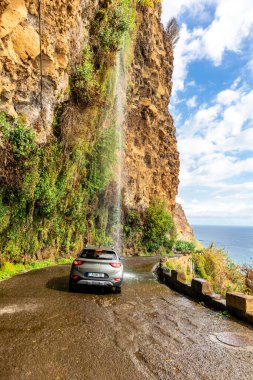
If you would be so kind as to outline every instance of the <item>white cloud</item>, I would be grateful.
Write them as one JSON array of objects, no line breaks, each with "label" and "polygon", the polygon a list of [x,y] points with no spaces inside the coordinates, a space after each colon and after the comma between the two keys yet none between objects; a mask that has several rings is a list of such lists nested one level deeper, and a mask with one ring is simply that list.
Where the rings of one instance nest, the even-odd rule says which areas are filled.
[{"label": "white cloud", "polygon": [[[217,224],[252,225],[253,223],[253,205],[252,198],[253,182],[243,182],[239,184],[231,184],[223,183],[217,184],[211,188],[209,188],[201,197],[201,188],[196,189],[195,187],[187,187],[187,192],[192,194],[192,199],[184,200],[184,209],[189,218],[196,223],[205,223]],[[197,196],[197,203],[195,197]]]},{"label": "white cloud", "polygon": [[240,96],[240,94],[236,91],[231,89],[227,89],[225,90],[220,92],[217,96],[216,100],[217,102],[222,104],[223,105],[229,105],[238,100]]},{"label": "white cloud", "polygon": [[216,104],[218,105],[211,106],[207,108],[208,107],[201,106],[192,117],[188,118],[185,122],[180,128],[179,131],[179,135],[180,139],[187,137],[193,137],[196,133],[200,132],[201,134],[205,134],[207,129],[210,129],[212,125],[217,123],[217,118],[220,113],[220,105]]},{"label": "white cloud", "polygon": [[194,96],[193,97],[189,99],[186,103],[188,107],[193,108],[195,108],[197,105],[197,98],[198,97]]},{"label": "white cloud", "polygon": [[[211,187],[216,186],[228,179],[248,173],[253,176],[253,111],[252,107],[253,101],[253,90],[245,93],[244,86],[242,86],[236,90],[228,89],[218,93],[214,99],[214,102],[221,101],[209,106],[202,106],[188,119],[179,127],[178,132],[179,137],[178,144],[181,160],[181,167],[180,176],[181,186],[198,185],[202,185]],[[243,158],[240,154],[245,152],[252,153],[247,155]]]},{"label": "white cloud", "polygon": [[221,0],[218,5],[216,11],[215,18],[212,23],[203,34],[203,45],[208,56],[213,60],[215,64],[220,64],[225,50],[237,52],[240,50],[240,45],[244,38],[248,37],[252,29],[253,23],[253,11],[252,0]]},{"label": "white cloud", "polygon": [[[162,3],[163,12],[162,17],[163,22],[165,22],[169,20],[169,19],[173,17],[178,18],[179,14],[185,11],[188,11],[192,16],[197,15],[199,19],[203,20],[203,17],[207,15],[206,14],[206,10],[204,6],[208,4],[213,4],[218,3],[216,2],[220,0],[163,0]],[[204,12],[204,16],[203,15]]]},{"label": "white cloud", "polygon": [[[172,102],[178,134],[178,146],[180,153],[181,168],[180,173],[180,201],[184,203],[184,208],[190,218],[209,220],[216,225],[219,220],[225,223],[236,223],[240,219],[240,224],[253,224],[253,106],[253,92],[251,83],[253,76],[253,56],[249,48],[253,34],[253,4],[251,0],[163,0],[163,20],[176,16],[181,23],[180,37],[174,52],[173,97]],[[197,67],[189,65],[195,61],[204,62],[209,61],[213,66],[210,77],[207,77],[207,88],[211,88],[212,94],[216,85],[221,91],[217,90],[215,95],[209,96],[202,82],[198,83],[198,76],[203,80],[203,74],[195,72]],[[226,76],[217,75],[220,82],[214,83],[216,77],[215,72],[219,74],[224,73],[224,65],[230,71],[230,63],[227,57],[232,58],[225,52],[234,52],[235,67],[239,68],[240,58],[244,62],[238,77],[232,82],[234,72],[226,72]],[[189,116],[184,115],[185,103],[188,107]],[[225,81],[233,84],[224,89]],[[187,77],[189,67],[192,75]],[[201,105],[201,97],[203,93],[204,99]]]},{"label": "white cloud", "polygon": [[[231,197],[225,196],[227,197],[216,198],[214,197],[208,200],[199,201],[198,203],[192,201],[188,203],[184,206],[187,213],[191,218],[196,217],[212,218],[216,218],[216,221],[223,218],[226,216],[227,218],[236,217],[241,219],[245,218],[245,225],[249,222],[253,223],[253,204],[247,204],[244,199],[236,199],[235,196],[237,194],[231,194]],[[246,198],[248,199],[250,195]]]},{"label": "white cloud", "polygon": [[[220,0],[217,5],[214,19],[206,28],[200,27],[196,27],[190,31],[184,23],[181,27],[180,38],[174,52],[175,59],[173,79],[174,84],[173,91],[174,95],[179,90],[183,90],[185,80],[187,76],[188,65],[195,60],[208,59],[216,65],[221,65],[225,51],[239,52],[241,48],[243,41],[252,34],[253,28],[253,11],[252,0]],[[216,3],[215,1],[201,0],[197,2],[193,0],[169,1],[164,0],[163,5],[164,10],[163,17],[170,11],[172,16],[177,16],[185,10],[189,11],[200,4],[202,6]]]}]

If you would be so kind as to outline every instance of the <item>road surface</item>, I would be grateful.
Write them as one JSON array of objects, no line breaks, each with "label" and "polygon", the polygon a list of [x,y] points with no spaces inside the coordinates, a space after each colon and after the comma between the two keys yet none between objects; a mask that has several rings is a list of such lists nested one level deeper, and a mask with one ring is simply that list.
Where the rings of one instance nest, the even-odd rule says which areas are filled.
[{"label": "road surface", "polygon": [[122,294],[100,293],[93,289],[82,293],[68,293],[67,288],[70,266],[66,265],[42,269],[21,275],[0,283],[0,378],[6,380],[63,380],[67,379],[78,380],[141,380],[145,379],[188,380],[208,379],[223,380],[253,380],[253,348],[238,348],[221,343],[217,338],[217,334],[224,332],[236,332],[253,338],[253,330],[247,325],[209,309],[178,294],[156,281],[151,272],[157,258],[134,258],[124,262],[126,272]]}]

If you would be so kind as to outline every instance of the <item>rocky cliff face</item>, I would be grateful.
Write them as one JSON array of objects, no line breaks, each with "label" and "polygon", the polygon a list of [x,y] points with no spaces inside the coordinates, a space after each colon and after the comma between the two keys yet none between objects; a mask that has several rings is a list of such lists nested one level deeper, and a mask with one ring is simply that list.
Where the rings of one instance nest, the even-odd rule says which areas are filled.
[{"label": "rocky cliff face", "polygon": [[[1,253],[16,260],[20,257],[47,257],[47,251],[56,254],[69,252],[81,247],[84,233],[91,242],[106,242],[105,236],[111,228],[115,194],[115,179],[112,175],[115,158],[115,113],[117,95],[115,91],[117,54],[122,47],[119,42],[125,31],[131,34],[123,55],[127,77],[125,113],[125,158],[123,188],[123,201],[126,208],[142,212],[154,197],[164,199],[170,212],[174,213],[178,182],[179,161],[172,117],[168,113],[173,65],[173,48],[160,22],[160,6],[150,7],[140,5],[141,0],[125,2],[119,10],[120,1],[100,0],[42,0],[3,0],[0,5],[0,120],[0,136],[0,178],[2,186],[0,194]],[[134,18],[136,29],[130,26]]]},{"label": "rocky cliff face", "polygon": [[[0,109],[10,115],[16,117],[21,114],[27,125],[33,128],[36,132],[37,143],[45,143],[52,132],[52,122],[56,105],[68,100],[70,96],[69,87],[69,75],[70,69],[78,60],[84,44],[84,39],[87,39],[91,21],[99,1],[85,0],[75,0],[71,1],[63,0],[56,1],[46,0],[41,1],[41,8],[38,0],[2,0],[0,6],[0,63],[0,90],[1,94]],[[40,31],[41,35],[42,50],[40,55]]]},{"label": "rocky cliff face", "polygon": [[127,116],[126,139],[126,174],[125,200],[127,207],[142,209],[147,207],[152,197],[159,197],[165,200],[169,209],[173,214],[178,186],[179,158],[176,145],[175,129],[172,118],[168,111],[168,107],[172,85],[171,79],[173,70],[173,49],[160,21],[160,6],[138,13],[138,32],[135,46],[133,62],[131,66]]},{"label": "rocky cliff face", "polygon": [[177,233],[177,236],[178,240],[193,241],[195,240],[193,230],[188,221],[181,205],[177,203],[176,203],[174,215],[174,221]]}]

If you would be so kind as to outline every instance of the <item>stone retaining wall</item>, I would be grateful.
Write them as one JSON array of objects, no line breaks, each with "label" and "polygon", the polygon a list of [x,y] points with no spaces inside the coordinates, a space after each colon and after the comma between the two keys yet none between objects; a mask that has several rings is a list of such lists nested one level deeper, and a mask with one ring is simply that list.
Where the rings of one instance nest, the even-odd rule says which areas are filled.
[{"label": "stone retaining wall", "polygon": [[184,276],[179,272],[175,270],[168,271],[161,263],[157,269],[157,273],[160,280],[172,289],[187,296],[203,303],[208,306],[221,311],[229,311],[230,314],[249,323],[253,324],[253,296],[242,294],[244,293],[232,293],[230,292],[226,294],[226,299],[223,299],[219,294],[213,293],[211,285],[208,281],[200,278],[195,278],[190,282],[184,281]]}]

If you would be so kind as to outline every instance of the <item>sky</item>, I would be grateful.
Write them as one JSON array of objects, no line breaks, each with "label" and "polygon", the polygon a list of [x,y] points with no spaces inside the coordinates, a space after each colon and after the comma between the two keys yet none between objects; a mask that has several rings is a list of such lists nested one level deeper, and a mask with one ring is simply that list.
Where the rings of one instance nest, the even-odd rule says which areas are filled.
[{"label": "sky", "polygon": [[174,50],[173,90],[170,107],[177,133],[178,147],[180,154],[180,182],[178,200],[183,206],[189,221],[194,225],[253,225],[253,47],[253,0],[163,0],[163,8],[162,19],[165,24],[172,17],[176,18],[180,27],[180,38]]}]

